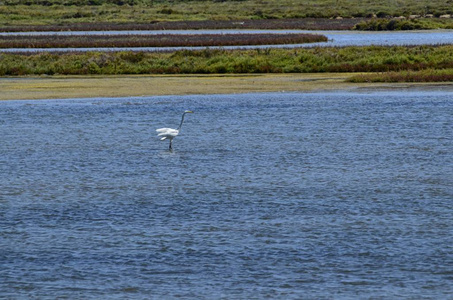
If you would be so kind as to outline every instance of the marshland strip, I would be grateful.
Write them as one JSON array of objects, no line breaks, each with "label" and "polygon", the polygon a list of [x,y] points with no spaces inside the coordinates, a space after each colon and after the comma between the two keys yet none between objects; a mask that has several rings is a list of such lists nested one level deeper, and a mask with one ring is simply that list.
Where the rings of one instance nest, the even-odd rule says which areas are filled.
[{"label": "marshland strip", "polygon": [[255,45],[290,44],[299,44],[306,43],[323,42],[327,41],[327,37],[321,35],[298,33],[290,33],[234,34],[170,34],[162,33],[149,35],[119,34],[91,35],[12,35],[2,36],[0,40],[0,48],[65,48],[69,47],[74,48],[131,47],[177,47],[222,46]]}]

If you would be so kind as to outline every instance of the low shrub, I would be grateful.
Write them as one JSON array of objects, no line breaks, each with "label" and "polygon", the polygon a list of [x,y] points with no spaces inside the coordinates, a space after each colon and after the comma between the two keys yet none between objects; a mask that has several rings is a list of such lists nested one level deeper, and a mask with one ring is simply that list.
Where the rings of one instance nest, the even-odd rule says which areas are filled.
[{"label": "low shrub", "polygon": [[449,19],[387,19],[372,19],[360,22],[353,27],[354,30],[371,31],[383,31],[406,30],[417,30],[440,29],[449,29],[453,28],[453,20]]},{"label": "low shrub", "polygon": [[415,71],[387,72],[383,73],[371,74],[362,74],[353,76],[347,80],[350,82],[359,83],[372,82],[376,83],[383,82],[393,83],[400,82],[453,82],[453,69],[438,70],[428,69],[429,70]]},{"label": "low shrub", "polygon": [[317,47],[313,48],[258,50],[243,50],[207,49],[194,51],[186,50],[165,53],[145,52],[108,52],[42,53],[34,54],[4,53],[0,55],[0,75],[75,74],[188,74],[243,73],[340,72],[391,72],[453,69],[453,45],[444,45],[442,46],[421,46],[405,47],[399,46],[387,47],[383,46],[328,48]]}]

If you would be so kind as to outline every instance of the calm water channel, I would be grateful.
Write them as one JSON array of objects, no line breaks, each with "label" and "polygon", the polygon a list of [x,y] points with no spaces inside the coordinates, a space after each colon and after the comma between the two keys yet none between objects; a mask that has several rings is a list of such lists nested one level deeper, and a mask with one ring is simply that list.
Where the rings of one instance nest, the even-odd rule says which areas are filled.
[{"label": "calm water channel", "polygon": [[[166,31],[86,31],[64,32],[46,32],[0,33],[0,37],[3,35],[95,35],[118,34],[134,35],[151,34],[177,34],[181,35],[186,34],[210,34],[269,33],[302,33],[319,34],[324,35],[328,38],[328,42],[287,45],[266,45],[211,47],[207,48],[238,49],[273,48],[317,47],[369,46],[371,45],[394,46],[453,44],[453,30],[432,30],[410,31],[380,31],[376,32],[362,31],[318,31],[296,30],[170,30]],[[119,48],[48,48],[28,49],[24,48],[0,49],[0,52],[49,52],[60,51],[64,52],[75,51],[170,51],[186,49],[199,50],[205,49],[208,47],[143,47],[129,48],[131,47]]]},{"label": "calm water channel", "polygon": [[[453,154],[453,91],[413,92],[350,92],[305,94],[293,93],[44,101],[6,101],[0,103],[0,298],[150,299],[192,298],[197,299],[346,299],[380,298],[389,299],[453,299],[453,259]],[[175,139],[172,152],[155,135],[155,128],[179,125],[181,111],[192,108],[196,113],[187,116],[181,135]]]}]

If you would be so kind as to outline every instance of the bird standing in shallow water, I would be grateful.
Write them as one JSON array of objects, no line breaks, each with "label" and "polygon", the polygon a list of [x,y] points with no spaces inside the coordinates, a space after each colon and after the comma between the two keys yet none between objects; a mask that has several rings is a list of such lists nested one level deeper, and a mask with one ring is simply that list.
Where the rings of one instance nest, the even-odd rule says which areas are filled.
[{"label": "bird standing in shallow water", "polygon": [[181,122],[178,128],[177,129],[167,128],[160,128],[155,131],[158,132],[158,137],[162,137],[161,138],[162,141],[168,139],[170,140],[169,149],[170,150],[172,150],[172,140],[178,135],[180,131],[184,120],[185,114],[194,112],[187,110],[183,113],[182,117]]}]

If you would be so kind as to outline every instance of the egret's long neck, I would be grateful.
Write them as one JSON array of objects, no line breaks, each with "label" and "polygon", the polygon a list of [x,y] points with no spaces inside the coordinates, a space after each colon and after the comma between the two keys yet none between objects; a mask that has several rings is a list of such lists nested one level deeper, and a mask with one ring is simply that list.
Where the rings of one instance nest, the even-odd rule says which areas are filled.
[{"label": "egret's long neck", "polygon": [[186,113],[183,113],[181,121],[179,127],[178,126],[177,130],[180,130],[182,126],[184,119]]}]

